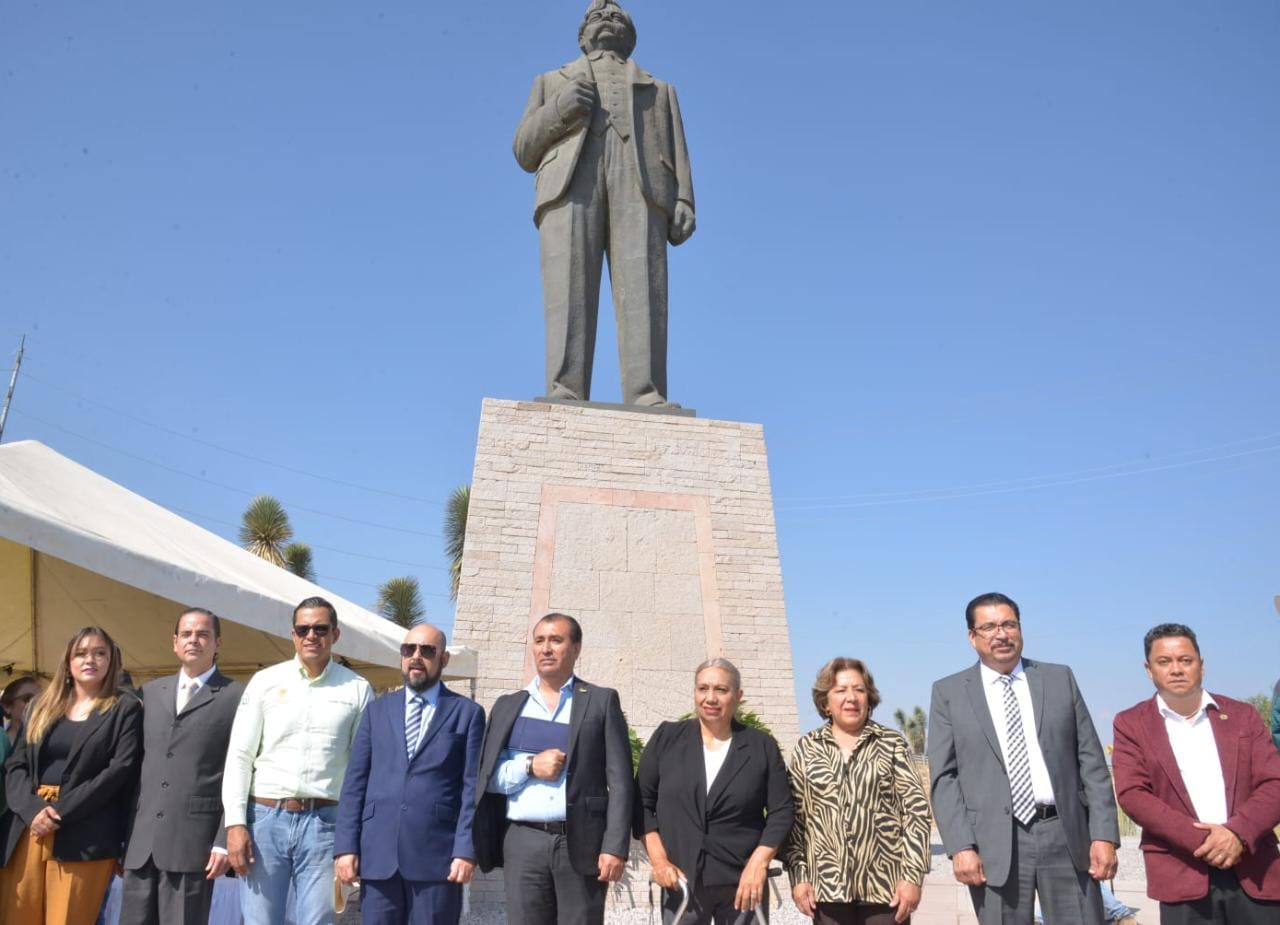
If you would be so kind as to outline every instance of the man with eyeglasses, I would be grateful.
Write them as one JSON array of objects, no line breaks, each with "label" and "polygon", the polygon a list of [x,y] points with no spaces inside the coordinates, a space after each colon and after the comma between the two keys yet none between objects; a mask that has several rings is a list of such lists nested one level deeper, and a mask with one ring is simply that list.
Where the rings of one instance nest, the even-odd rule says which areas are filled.
[{"label": "man with eyeglasses", "polygon": [[277,925],[284,920],[291,885],[295,895],[293,921],[300,925],[328,925],[335,920],[332,864],[337,804],[359,718],[372,698],[370,683],[331,657],[332,646],[341,637],[335,608],[320,596],[303,599],[294,610],[292,630],[295,658],[259,671],[248,683],[232,726],[222,792],[230,864],[242,879],[241,902],[245,925]]},{"label": "man with eyeglasses", "polygon": [[473,878],[475,863],[472,834],[476,786],[484,728],[484,711],[478,704],[448,689],[440,679],[449,659],[444,632],[428,624],[419,624],[408,631],[400,650],[404,688],[376,699],[365,712],[358,727],[341,794],[334,851],[334,874],[345,884],[362,883],[361,908],[364,923],[396,922],[411,925],[443,925],[458,922],[462,911],[462,886]]},{"label": "man with eyeglasses", "polygon": [[1104,751],[1070,667],[1022,658],[1023,642],[1018,604],[1004,594],[988,593],[973,599],[965,609],[970,641],[980,660],[976,665],[934,683],[927,743],[935,820],[957,881],[968,886],[979,922],[1031,925],[1038,893],[1047,925],[1102,925],[1105,921],[1099,881],[1115,877],[1119,836],[1116,808]]}]

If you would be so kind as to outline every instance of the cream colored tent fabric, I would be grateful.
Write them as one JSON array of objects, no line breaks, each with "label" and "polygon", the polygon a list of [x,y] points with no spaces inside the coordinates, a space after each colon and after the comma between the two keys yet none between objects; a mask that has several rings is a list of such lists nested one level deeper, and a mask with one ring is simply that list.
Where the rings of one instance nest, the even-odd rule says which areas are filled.
[{"label": "cream colored tent fabric", "polygon": [[[67,641],[80,626],[99,623],[117,640],[136,683],[177,670],[171,644],[174,620],[183,606],[205,606],[223,618],[223,641],[219,662],[224,672],[243,678],[262,666],[293,656],[289,633],[291,610],[298,601],[315,594],[329,599],[338,610],[341,634],[334,651],[380,688],[400,683],[398,646],[404,631],[375,614],[267,562],[32,440],[0,446],[0,685],[11,674],[29,672],[34,667],[46,676],[61,657]],[[477,652],[453,646],[446,678],[475,678]]]}]

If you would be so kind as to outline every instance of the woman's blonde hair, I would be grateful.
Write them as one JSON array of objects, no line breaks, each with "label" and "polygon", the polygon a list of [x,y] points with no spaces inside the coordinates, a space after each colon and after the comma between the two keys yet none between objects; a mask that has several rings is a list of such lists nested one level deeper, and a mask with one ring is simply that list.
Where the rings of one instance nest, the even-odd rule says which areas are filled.
[{"label": "woman's blonde hair", "polygon": [[65,717],[74,696],[74,681],[69,668],[72,655],[84,640],[91,637],[100,637],[109,653],[109,665],[91,709],[96,712],[105,712],[115,704],[119,696],[119,680],[121,672],[121,653],[108,633],[99,626],[86,626],[78,631],[67,644],[63,657],[54,672],[51,683],[31,705],[25,725],[25,739],[30,744],[38,744],[57,721]]}]

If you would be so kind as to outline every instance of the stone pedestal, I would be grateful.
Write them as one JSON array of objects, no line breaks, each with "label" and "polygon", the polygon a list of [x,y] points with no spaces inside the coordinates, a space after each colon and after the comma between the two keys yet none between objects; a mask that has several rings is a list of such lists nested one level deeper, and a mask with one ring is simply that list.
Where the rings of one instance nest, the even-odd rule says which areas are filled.
[{"label": "stone pedestal", "polygon": [[[758,425],[572,404],[483,400],[453,641],[480,650],[477,699],[488,709],[500,694],[525,686],[533,673],[526,646],[531,623],[553,609],[574,615],[584,627],[584,644],[576,673],[591,682],[618,689],[630,725],[645,739],[659,723],[692,710],[693,668],[710,656],[726,656],[740,668],[748,707],[758,713],[786,749],[798,735],[792,666],[763,429]],[[490,883],[477,882],[472,896],[476,903],[492,899]]]}]

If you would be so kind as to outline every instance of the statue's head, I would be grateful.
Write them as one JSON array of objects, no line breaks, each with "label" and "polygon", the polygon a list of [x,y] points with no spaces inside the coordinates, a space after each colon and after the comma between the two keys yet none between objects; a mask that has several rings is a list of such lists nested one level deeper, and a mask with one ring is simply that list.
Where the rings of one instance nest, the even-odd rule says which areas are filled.
[{"label": "statue's head", "polygon": [[584,53],[600,50],[612,51],[627,59],[634,49],[636,42],[636,29],[628,13],[614,0],[593,0],[588,7],[579,31],[579,46]]}]

